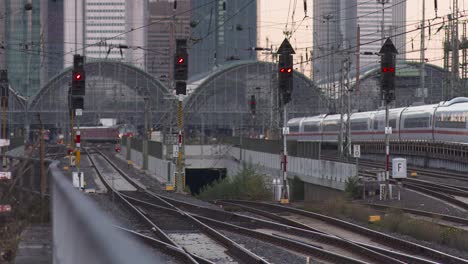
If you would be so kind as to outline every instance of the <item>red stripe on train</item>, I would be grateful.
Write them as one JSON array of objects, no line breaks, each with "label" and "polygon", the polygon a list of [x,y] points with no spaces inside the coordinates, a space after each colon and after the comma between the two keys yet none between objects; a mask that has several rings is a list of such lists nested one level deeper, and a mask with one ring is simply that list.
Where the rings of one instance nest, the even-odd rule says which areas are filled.
[{"label": "red stripe on train", "polygon": [[[305,132],[301,133],[293,132],[295,133],[290,133],[289,136],[331,136],[338,135],[338,133],[311,133]],[[432,130],[403,130],[399,131],[397,130],[392,132],[395,134],[399,133],[406,134],[415,134],[419,133],[424,134],[432,134]],[[439,134],[460,135],[468,135],[468,131],[459,131],[439,130],[435,130],[434,133]],[[382,131],[377,131],[375,132],[352,132],[352,135],[381,135],[385,133]]]}]

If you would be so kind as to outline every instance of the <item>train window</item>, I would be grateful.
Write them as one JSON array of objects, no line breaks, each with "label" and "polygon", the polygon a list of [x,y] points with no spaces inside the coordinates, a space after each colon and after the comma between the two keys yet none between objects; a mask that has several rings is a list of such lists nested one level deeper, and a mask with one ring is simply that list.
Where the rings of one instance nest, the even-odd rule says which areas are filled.
[{"label": "train window", "polygon": [[441,128],[450,128],[461,129],[466,128],[466,123],[468,120],[468,115],[465,113],[461,113],[454,112],[450,113],[438,113],[436,116],[436,122],[435,126]]},{"label": "train window", "polygon": [[289,126],[289,132],[299,132],[299,126]]},{"label": "train window", "polygon": [[374,120],[373,124],[373,128],[374,130],[378,130],[379,125],[379,121],[378,120]]},{"label": "train window", "polygon": [[465,122],[451,121],[436,121],[436,127],[441,128],[453,128],[462,129],[466,128],[466,124]]},{"label": "train window", "polygon": [[393,128],[391,129],[396,129],[396,119],[390,119],[389,122],[389,126]]},{"label": "train window", "polygon": [[361,122],[355,121],[351,121],[351,130],[368,130],[368,125],[367,121],[359,121]]},{"label": "train window", "polygon": [[324,131],[338,131],[339,129],[339,125],[337,124],[328,124],[324,126]]},{"label": "train window", "polygon": [[424,127],[425,128],[430,126],[430,117],[416,117],[412,118],[406,118],[404,121],[404,127],[407,128],[420,128]]},{"label": "train window", "polygon": [[304,125],[304,132],[318,132],[319,130],[319,126],[317,125]]}]

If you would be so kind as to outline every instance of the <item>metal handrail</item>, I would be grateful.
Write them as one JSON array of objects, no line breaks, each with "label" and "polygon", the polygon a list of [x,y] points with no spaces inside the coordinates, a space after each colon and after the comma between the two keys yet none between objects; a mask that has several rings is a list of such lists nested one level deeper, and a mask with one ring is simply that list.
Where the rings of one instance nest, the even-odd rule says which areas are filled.
[{"label": "metal handrail", "polygon": [[50,166],[50,178],[52,194],[51,203],[52,212],[53,240],[53,264],[70,263],[70,264],[87,263],[111,263],[115,264],[138,263],[153,263],[164,262],[155,258],[155,254],[147,246],[140,242],[121,232],[117,232],[112,225],[115,221],[100,211],[90,198],[84,195],[72,186],[71,182],[58,167],[58,161],[54,161]]}]

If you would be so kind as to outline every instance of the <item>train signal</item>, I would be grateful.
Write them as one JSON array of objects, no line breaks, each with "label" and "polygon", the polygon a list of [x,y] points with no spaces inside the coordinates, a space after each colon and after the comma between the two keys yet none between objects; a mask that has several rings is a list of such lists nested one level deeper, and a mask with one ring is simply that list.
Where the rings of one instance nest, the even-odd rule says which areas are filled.
[{"label": "train signal", "polygon": [[187,44],[187,40],[185,39],[177,39],[176,42],[176,51],[174,59],[174,80],[177,81],[186,81],[188,78],[188,59]]},{"label": "train signal", "polygon": [[76,53],[73,58],[74,59],[73,66],[72,75],[72,79],[70,91],[69,104],[71,110],[84,109],[84,99],[86,87],[85,79],[84,62],[84,57]]},{"label": "train signal", "polygon": [[279,90],[282,97],[282,103],[285,104],[289,103],[291,101],[291,97],[293,88],[293,60],[292,55],[288,54],[283,54],[279,56],[279,70],[278,74]]},{"label": "train signal", "polygon": [[0,213],[7,213],[12,211],[12,209],[11,205],[7,204],[0,204]]},{"label": "train signal", "polygon": [[250,110],[253,116],[254,115],[256,114],[256,100],[255,95],[251,95],[251,98],[249,103],[250,105]]},{"label": "train signal", "polygon": [[284,105],[290,102],[293,88],[293,59],[292,54],[296,54],[295,53],[289,41],[285,39],[280,46],[277,52],[279,55],[278,76],[279,90],[281,97],[281,101]]},{"label": "train signal", "polygon": [[8,74],[7,70],[0,70],[0,82],[1,96],[3,97],[7,97],[8,99],[9,93],[9,87],[8,78]]},{"label": "train signal", "polygon": [[84,57],[78,54],[75,54],[74,57],[73,69],[72,74],[72,84],[71,95],[74,96],[84,96],[85,94],[85,87],[86,89],[85,82],[84,60]]},{"label": "train signal", "polygon": [[186,82],[184,81],[176,81],[175,85],[176,87],[176,95],[181,95],[179,94],[186,95]]},{"label": "train signal", "polygon": [[81,72],[75,72],[73,76],[73,80],[76,81],[81,81],[83,77],[83,76]]},{"label": "train signal", "polygon": [[389,103],[395,99],[395,87],[396,65],[396,54],[398,53],[395,47],[390,38],[388,38],[382,47],[379,53],[381,54],[381,89],[382,99]]}]

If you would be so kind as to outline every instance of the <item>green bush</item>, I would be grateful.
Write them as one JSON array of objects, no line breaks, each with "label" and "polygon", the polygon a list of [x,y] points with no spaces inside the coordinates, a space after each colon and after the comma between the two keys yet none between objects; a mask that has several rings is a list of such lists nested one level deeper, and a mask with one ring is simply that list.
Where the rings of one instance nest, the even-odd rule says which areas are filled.
[{"label": "green bush", "polygon": [[226,177],[202,188],[198,197],[205,200],[222,199],[232,199],[255,200],[263,200],[271,198],[271,192],[266,187],[263,175],[257,174],[252,166],[245,166],[237,175]]},{"label": "green bush", "polygon": [[358,185],[358,177],[349,177],[345,182],[345,191],[347,194],[351,199],[357,199],[361,197],[360,189]]}]

